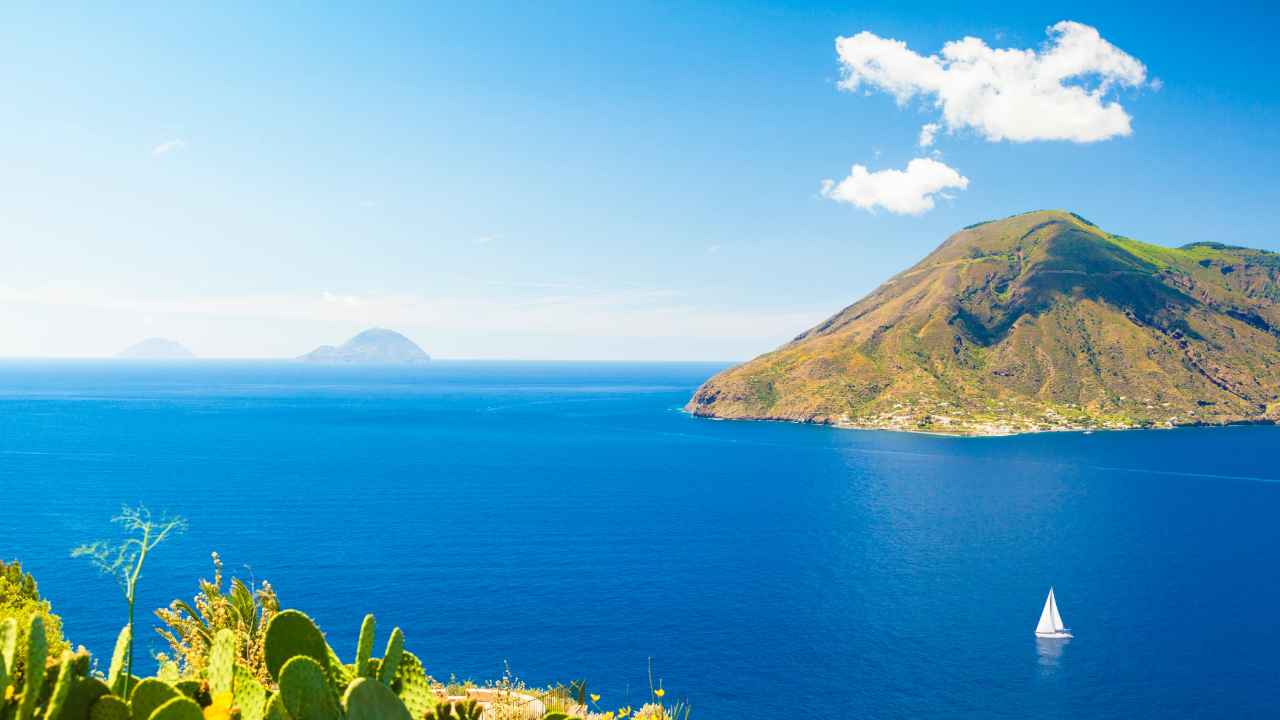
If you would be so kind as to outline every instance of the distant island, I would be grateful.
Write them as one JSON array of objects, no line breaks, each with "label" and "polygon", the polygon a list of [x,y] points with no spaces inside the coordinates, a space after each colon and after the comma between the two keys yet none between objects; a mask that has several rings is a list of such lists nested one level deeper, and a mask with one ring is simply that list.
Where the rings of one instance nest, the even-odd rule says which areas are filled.
[{"label": "distant island", "polygon": [[374,328],[363,331],[339,346],[324,345],[298,358],[303,361],[318,363],[370,364],[416,364],[425,363],[430,360],[430,356],[411,340],[399,333],[388,329]]},{"label": "distant island", "polygon": [[696,415],[716,418],[785,420],[853,427],[980,435],[1056,430],[1268,423],[1280,421],[1280,254],[1204,241],[1172,249],[1111,234],[1072,212],[1038,211],[970,226],[953,235],[918,264],[888,280],[874,292],[776,350],[714,376],[695,392],[685,409]]},{"label": "distant island", "polygon": [[116,355],[117,358],[130,359],[187,359],[195,357],[193,353],[180,343],[166,338],[152,337],[141,341],[125,349]]}]

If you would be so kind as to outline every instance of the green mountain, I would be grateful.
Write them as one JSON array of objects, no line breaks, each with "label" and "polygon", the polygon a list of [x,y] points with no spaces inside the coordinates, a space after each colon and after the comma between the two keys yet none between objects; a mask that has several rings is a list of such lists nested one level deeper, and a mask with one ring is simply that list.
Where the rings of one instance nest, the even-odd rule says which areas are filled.
[{"label": "green mountain", "polygon": [[885,282],[874,292],[776,350],[714,376],[698,390],[685,408],[695,415],[720,418],[789,420],[849,426],[967,434],[993,434],[1067,428],[1116,428],[1280,421],[1280,254],[1204,241],[1172,249],[1110,234],[1072,212],[1038,211],[967,227],[951,237],[919,263]]}]

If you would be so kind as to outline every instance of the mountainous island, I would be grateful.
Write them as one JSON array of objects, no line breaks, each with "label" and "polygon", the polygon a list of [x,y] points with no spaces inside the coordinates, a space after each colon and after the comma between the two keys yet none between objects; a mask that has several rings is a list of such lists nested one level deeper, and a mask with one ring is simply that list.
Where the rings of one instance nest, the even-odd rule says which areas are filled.
[{"label": "mountainous island", "polygon": [[166,338],[154,337],[140,341],[117,354],[116,358],[133,359],[183,359],[196,357],[186,347],[175,341]]},{"label": "mountainous island", "polygon": [[1038,211],[970,226],[955,234],[916,265],[888,280],[873,292],[778,349],[710,378],[685,406],[694,415],[717,418],[787,420],[849,427],[985,435],[1051,430],[1277,422],[1280,418],[1280,254],[1211,242],[1197,242],[1171,249],[1108,233],[1078,215],[1061,211]]},{"label": "mountainous island", "polygon": [[324,345],[298,358],[303,361],[319,363],[374,364],[416,364],[428,362],[431,358],[419,346],[400,333],[388,329],[372,328],[358,334],[339,346]]}]

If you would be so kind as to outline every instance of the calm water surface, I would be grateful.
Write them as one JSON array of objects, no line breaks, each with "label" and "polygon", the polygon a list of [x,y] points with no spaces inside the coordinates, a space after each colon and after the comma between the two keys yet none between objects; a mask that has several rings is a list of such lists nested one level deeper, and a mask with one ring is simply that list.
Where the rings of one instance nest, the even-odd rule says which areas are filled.
[{"label": "calm water surface", "polygon": [[[178,363],[6,362],[0,370],[0,556],[21,558],[64,618],[69,638],[106,656],[125,611],[112,582],[67,554],[73,545],[102,536],[116,507],[139,500],[189,517],[190,531],[155,555],[141,589],[140,606],[154,608],[193,594],[214,549],[236,573],[270,579],[285,602],[314,615],[343,655],[351,655],[363,612],[405,629],[409,644],[436,677],[497,678],[504,662],[533,684],[586,676],[609,707],[642,699],[647,657],[673,696],[690,698],[700,719],[788,707],[809,696],[832,717],[1028,718],[1276,717],[1280,682],[1280,462],[1280,429],[1262,427],[963,439],[691,419],[678,408],[716,365],[436,363],[422,370],[314,368],[285,363]],[[1051,583],[1076,640],[1039,645],[1031,633]]]}]

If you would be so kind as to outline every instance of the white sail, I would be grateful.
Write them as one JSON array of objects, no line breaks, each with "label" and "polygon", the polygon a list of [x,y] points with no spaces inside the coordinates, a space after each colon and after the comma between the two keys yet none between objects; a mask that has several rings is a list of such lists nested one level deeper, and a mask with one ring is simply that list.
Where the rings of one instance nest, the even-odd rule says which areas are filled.
[{"label": "white sail", "polygon": [[1054,592],[1052,587],[1047,597],[1038,623],[1035,632],[1037,636],[1049,638],[1071,638],[1071,633],[1065,627],[1060,613],[1058,609]]},{"label": "white sail", "polygon": [[1050,634],[1056,631],[1054,623],[1055,609],[1053,590],[1051,589],[1047,598],[1038,623],[1035,630],[1036,634]]},{"label": "white sail", "polygon": [[1051,610],[1053,628],[1055,632],[1060,632],[1066,629],[1061,616],[1051,587],[1049,598],[1049,603]]}]

